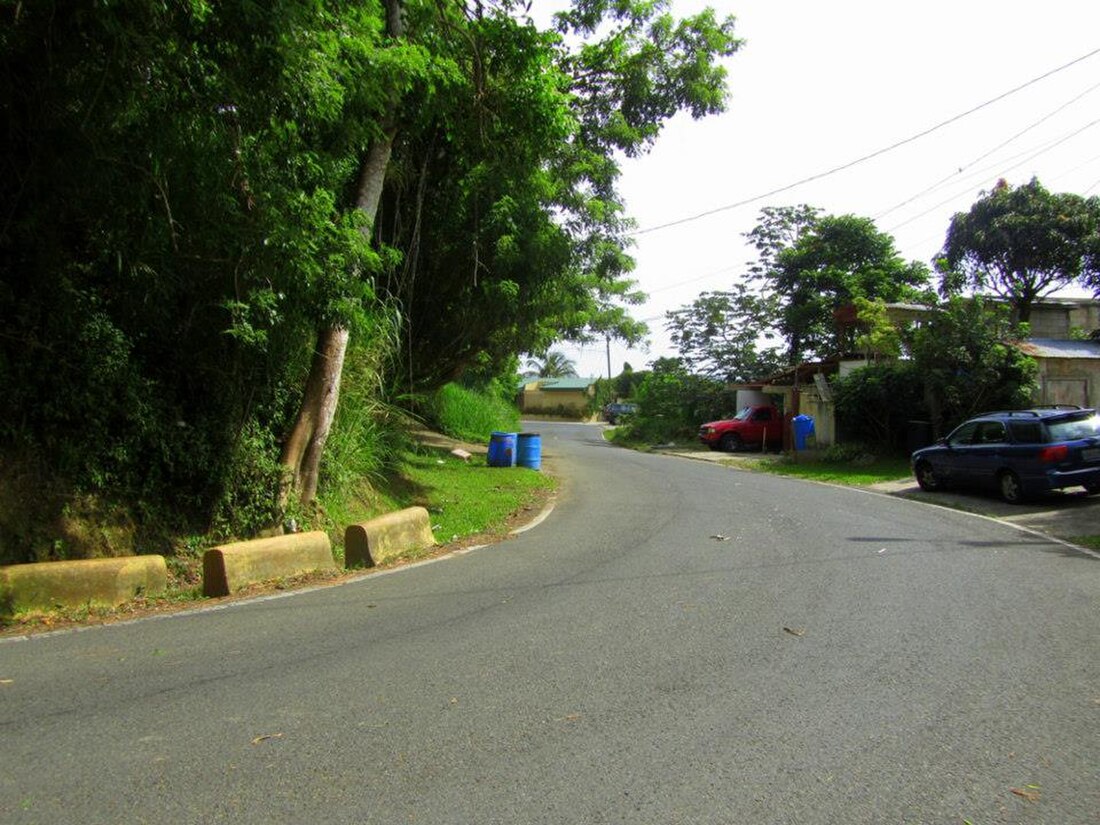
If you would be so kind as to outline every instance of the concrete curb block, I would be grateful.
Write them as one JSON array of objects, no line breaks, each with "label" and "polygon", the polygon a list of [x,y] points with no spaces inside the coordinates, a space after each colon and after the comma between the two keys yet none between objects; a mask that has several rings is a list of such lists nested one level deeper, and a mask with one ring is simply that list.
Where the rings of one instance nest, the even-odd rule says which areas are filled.
[{"label": "concrete curb block", "polygon": [[52,609],[58,606],[77,607],[92,603],[114,607],[140,595],[159,595],[167,589],[168,572],[165,560],[160,554],[125,557],[34,563],[0,567],[0,614],[32,609]]},{"label": "concrete curb block", "polygon": [[312,572],[337,570],[328,535],[323,531],[312,531],[256,540],[236,542],[212,548],[205,552],[203,558],[203,596],[226,596],[250,584]]},{"label": "concrete curb block", "polygon": [[435,545],[436,541],[431,529],[429,515],[424,507],[410,507],[375,518],[366,522],[350,525],[345,532],[345,567],[373,566],[409,550],[420,549]]}]

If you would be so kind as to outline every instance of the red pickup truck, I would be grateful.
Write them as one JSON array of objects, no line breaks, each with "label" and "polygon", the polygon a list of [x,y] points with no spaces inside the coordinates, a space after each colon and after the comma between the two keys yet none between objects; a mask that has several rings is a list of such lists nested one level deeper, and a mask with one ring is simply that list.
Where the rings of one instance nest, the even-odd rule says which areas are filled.
[{"label": "red pickup truck", "polygon": [[749,447],[764,446],[776,449],[782,449],[783,433],[783,420],[779,409],[773,405],[752,405],[744,407],[734,418],[709,422],[702,425],[699,431],[699,440],[711,449],[730,452]]}]

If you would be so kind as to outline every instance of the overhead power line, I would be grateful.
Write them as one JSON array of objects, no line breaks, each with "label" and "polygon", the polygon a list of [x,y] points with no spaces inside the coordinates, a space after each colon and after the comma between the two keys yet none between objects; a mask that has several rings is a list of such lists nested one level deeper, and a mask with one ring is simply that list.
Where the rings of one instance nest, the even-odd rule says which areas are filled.
[{"label": "overhead power line", "polygon": [[[1100,124],[1100,117],[1088,123],[1069,134],[1033,153],[1017,163],[1001,170],[1004,174],[1018,168],[1084,132]],[[953,196],[930,208],[890,227],[887,232],[892,232],[920,218],[953,201],[958,196]]]},{"label": "overhead power line", "polygon": [[875,216],[876,221],[889,214],[938,189],[945,184],[950,182],[979,162],[983,161],[1056,115],[1100,87],[1099,82],[1055,109],[1049,112],[1020,131],[978,157],[960,167],[954,172],[938,181],[929,187]]},{"label": "overhead power line", "polygon": [[763,200],[849,169],[890,152],[922,138],[977,112],[1100,53],[1099,47],[1063,65],[1053,69],[980,104],[935,125],[885,147],[851,161],[772,190],[739,201],[702,212],[688,217],[633,231],[631,235],[642,235],[696,221],[709,216],[741,207]]}]

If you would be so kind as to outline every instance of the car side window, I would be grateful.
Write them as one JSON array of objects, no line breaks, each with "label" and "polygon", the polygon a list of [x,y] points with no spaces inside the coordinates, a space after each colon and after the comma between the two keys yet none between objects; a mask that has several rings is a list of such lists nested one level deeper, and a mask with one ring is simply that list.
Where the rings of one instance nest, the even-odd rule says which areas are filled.
[{"label": "car side window", "polygon": [[977,422],[970,422],[960,426],[948,437],[948,443],[953,446],[964,445],[970,445],[973,441],[973,437],[978,426]]},{"label": "car side window", "polygon": [[767,421],[771,420],[771,410],[760,410],[755,413],[753,419],[757,421]]},{"label": "car side window", "polygon": [[974,442],[980,444],[991,444],[1002,443],[1006,441],[1006,432],[1004,424],[999,421],[991,421],[989,422],[983,422],[979,425]]},{"label": "car side window", "polygon": [[1035,421],[1013,421],[1010,426],[1013,438],[1016,443],[1025,444],[1038,444],[1044,442],[1041,423]]}]

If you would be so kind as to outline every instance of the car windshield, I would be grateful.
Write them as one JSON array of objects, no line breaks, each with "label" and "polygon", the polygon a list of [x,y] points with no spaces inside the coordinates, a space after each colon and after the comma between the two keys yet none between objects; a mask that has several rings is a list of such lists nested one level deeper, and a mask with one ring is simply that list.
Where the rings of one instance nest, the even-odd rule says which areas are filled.
[{"label": "car windshield", "polygon": [[1066,419],[1049,422],[1048,427],[1052,441],[1069,441],[1100,436],[1100,415],[1093,415],[1087,417]]},{"label": "car windshield", "polygon": [[747,406],[741,409],[736,415],[733,420],[743,421],[749,419],[752,413],[752,407]]}]

